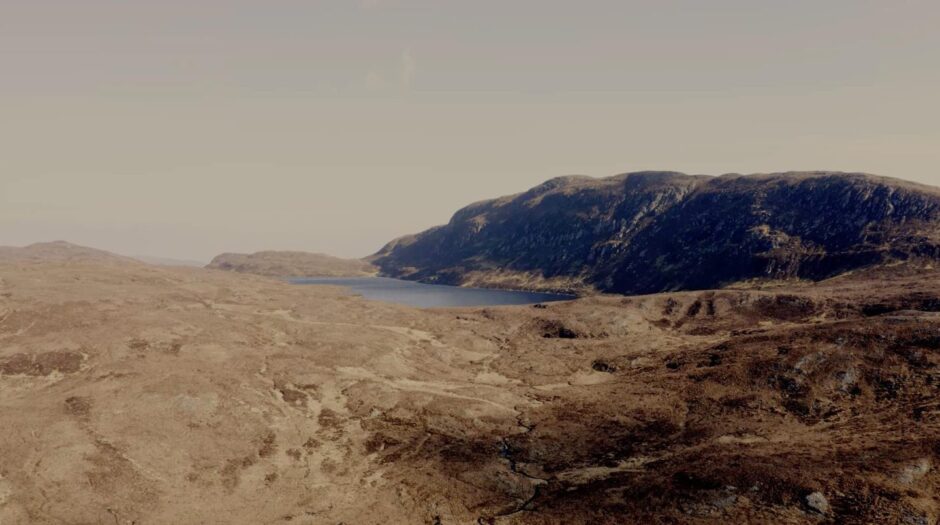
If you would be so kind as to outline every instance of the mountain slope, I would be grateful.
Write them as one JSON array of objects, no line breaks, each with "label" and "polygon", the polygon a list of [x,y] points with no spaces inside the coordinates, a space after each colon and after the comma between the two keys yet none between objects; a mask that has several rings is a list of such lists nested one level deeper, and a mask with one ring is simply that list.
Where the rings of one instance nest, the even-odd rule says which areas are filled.
[{"label": "mountain slope", "polygon": [[376,269],[370,263],[355,259],[344,259],[322,254],[292,251],[264,251],[251,254],[226,253],[215,257],[206,268],[232,271],[274,277],[351,277],[375,275]]},{"label": "mountain slope", "polygon": [[693,176],[672,172],[636,172],[603,179],[584,177],[558,177],[521,194],[473,204],[457,212],[448,224],[389,243],[370,260],[386,274],[402,278],[453,284],[572,290],[589,289],[623,293],[649,293],[674,290],[715,288],[753,279],[822,279],[861,267],[921,257],[940,258],[940,189],[867,174],[811,172],[758,175]]}]

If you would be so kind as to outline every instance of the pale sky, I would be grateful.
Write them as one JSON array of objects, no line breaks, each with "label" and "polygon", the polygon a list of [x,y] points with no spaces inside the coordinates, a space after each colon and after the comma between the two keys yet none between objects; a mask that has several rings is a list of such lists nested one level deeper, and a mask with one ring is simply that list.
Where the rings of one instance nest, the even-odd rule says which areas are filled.
[{"label": "pale sky", "polygon": [[297,249],[351,256],[366,256],[394,237],[445,222],[457,208],[477,200],[521,191],[552,177],[569,174],[605,176],[648,168],[701,174],[744,173],[818,169],[871,172],[940,186],[940,1],[753,0],[617,1],[169,0],[0,0],[0,246],[61,239],[123,253],[206,260],[223,251]]}]

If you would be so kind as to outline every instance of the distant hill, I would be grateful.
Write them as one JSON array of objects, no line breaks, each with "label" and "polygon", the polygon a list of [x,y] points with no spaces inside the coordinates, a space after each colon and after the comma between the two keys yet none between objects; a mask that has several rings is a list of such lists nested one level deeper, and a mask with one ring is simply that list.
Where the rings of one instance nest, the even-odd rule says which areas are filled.
[{"label": "distant hill", "polygon": [[132,258],[149,264],[163,266],[195,267],[205,267],[205,261],[200,261],[185,259],[178,259],[170,258],[141,255],[137,255]]},{"label": "distant hill", "polygon": [[251,254],[225,253],[214,258],[206,268],[239,272],[275,277],[350,277],[375,275],[378,269],[368,262],[356,259],[344,259],[322,254],[294,251],[264,251]]},{"label": "distant hill", "polygon": [[873,175],[831,172],[800,172],[752,175],[696,176],[673,172],[636,172],[600,179],[578,176],[556,178],[520,194],[472,204],[458,211],[448,224],[395,240],[369,259],[386,275],[408,279],[449,284],[561,290],[595,290],[634,294],[722,287],[744,281],[774,279],[823,279],[858,268],[900,260],[940,258],[940,189]]},{"label": "distant hill", "polygon": [[141,264],[137,260],[105,251],[73,244],[65,241],[52,241],[32,244],[24,247],[16,247],[0,246],[0,262],[104,262]]}]

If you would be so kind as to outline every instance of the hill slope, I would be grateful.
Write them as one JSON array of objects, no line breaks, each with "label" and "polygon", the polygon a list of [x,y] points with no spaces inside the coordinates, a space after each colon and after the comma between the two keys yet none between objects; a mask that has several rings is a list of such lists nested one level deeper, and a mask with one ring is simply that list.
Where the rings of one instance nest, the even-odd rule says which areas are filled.
[{"label": "hill slope", "polygon": [[264,251],[251,254],[225,253],[214,258],[206,268],[232,271],[274,277],[350,277],[374,275],[377,270],[370,263],[355,259],[344,259],[321,254],[292,251]]},{"label": "hill slope", "polygon": [[753,279],[824,279],[850,270],[891,261],[940,257],[940,190],[894,179],[862,174],[815,172],[757,175],[693,176],[672,172],[636,172],[603,179],[584,177],[558,177],[521,194],[473,204],[458,211],[447,225],[393,241],[370,259],[386,274],[402,278],[452,284],[571,290],[591,288],[609,292],[638,293],[715,288]]},{"label": "hill slope", "polygon": [[940,271],[895,266],[850,274],[815,285],[795,284],[770,290],[727,290],[658,294],[639,297],[598,296],[535,307],[420,309],[364,300],[333,287],[302,287],[248,275],[200,269],[55,258],[0,263],[0,523],[349,524],[574,524],[623,523],[936,524],[940,507]]},{"label": "hill slope", "polygon": [[23,247],[0,246],[0,263],[25,263],[40,262],[122,264],[130,263],[137,264],[143,262],[106,251],[74,244],[64,241],[34,243]]}]

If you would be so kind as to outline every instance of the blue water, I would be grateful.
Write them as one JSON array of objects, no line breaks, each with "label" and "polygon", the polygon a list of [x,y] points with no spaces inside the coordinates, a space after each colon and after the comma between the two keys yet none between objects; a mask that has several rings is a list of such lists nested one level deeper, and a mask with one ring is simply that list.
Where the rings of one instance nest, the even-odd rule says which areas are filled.
[{"label": "blue water", "polygon": [[330,285],[347,287],[356,294],[368,299],[408,305],[416,307],[461,307],[529,304],[573,299],[573,296],[557,294],[460,287],[440,285],[433,285],[381,277],[360,277],[356,278],[300,278],[290,279],[291,283],[303,285]]}]

